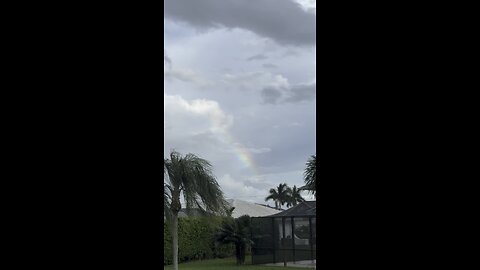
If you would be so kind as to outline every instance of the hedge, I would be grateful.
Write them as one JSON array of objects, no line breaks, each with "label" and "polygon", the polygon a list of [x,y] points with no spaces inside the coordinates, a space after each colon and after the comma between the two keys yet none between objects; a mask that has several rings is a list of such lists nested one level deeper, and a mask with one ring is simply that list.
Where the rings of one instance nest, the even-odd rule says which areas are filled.
[{"label": "hedge", "polygon": [[[232,245],[219,246],[215,244],[214,236],[220,226],[222,221],[222,217],[189,217],[187,218],[179,218],[178,226],[179,262],[183,262],[193,260],[219,258],[229,257],[234,255],[234,246]],[[168,225],[164,223],[164,265],[172,264],[173,255],[172,254],[172,237]]]}]

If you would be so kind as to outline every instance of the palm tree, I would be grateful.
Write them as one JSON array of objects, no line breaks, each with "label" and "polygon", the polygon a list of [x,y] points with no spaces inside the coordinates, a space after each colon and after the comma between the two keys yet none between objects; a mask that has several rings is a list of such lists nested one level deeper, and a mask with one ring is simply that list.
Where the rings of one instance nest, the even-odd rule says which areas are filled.
[{"label": "palm tree", "polygon": [[290,197],[287,203],[287,207],[294,206],[301,202],[305,201],[305,200],[300,193],[301,191],[301,189],[296,187],[295,184],[292,190],[291,188],[291,192]]},{"label": "palm tree", "polygon": [[212,172],[211,164],[206,160],[200,158],[192,154],[188,154],[183,157],[176,151],[172,151],[169,159],[164,159],[164,197],[165,215],[169,224],[172,228],[173,256],[173,260],[174,270],[178,270],[178,214],[181,208],[180,196],[182,193],[188,210],[195,206],[201,210],[212,213],[225,213],[227,203],[224,198],[223,193]]},{"label": "palm tree", "polygon": [[278,210],[280,205],[283,206],[289,199],[291,193],[291,189],[288,187],[286,183],[283,183],[278,185],[277,189],[273,189],[273,188],[269,190],[270,195],[265,198],[265,201],[272,200],[275,202],[275,206]]},{"label": "palm tree", "polygon": [[316,181],[316,155],[312,155],[310,159],[307,161],[306,166],[304,173],[305,186],[300,189],[305,190],[307,190],[311,192],[315,197],[316,199],[316,192],[317,188]]},{"label": "palm tree", "polygon": [[250,218],[247,214],[238,218],[234,219],[230,217],[225,219],[220,230],[215,237],[216,243],[223,245],[233,243],[235,246],[235,252],[238,265],[244,264],[245,260],[245,255],[247,246],[253,243],[250,238]]}]

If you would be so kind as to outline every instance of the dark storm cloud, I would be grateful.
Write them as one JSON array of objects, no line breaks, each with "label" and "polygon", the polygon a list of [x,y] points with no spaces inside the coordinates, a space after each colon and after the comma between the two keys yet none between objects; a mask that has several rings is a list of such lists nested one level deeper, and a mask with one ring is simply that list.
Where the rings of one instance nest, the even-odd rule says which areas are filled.
[{"label": "dark storm cloud", "polygon": [[199,29],[222,27],[233,28],[242,28],[253,32],[261,36],[268,37],[281,44],[294,45],[305,45],[314,46],[316,43],[316,15],[305,11],[301,8],[299,4],[289,0],[204,0],[200,1],[182,0],[166,0],[164,5],[165,9],[164,17],[174,20],[185,22]]},{"label": "dark storm cloud", "polygon": [[274,69],[272,68],[277,68],[279,67],[275,65],[270,63],[267,63],[262,65],[264,68]]},{"label": "dark storm cloud", "polygon": [[268,88],[264,88],[261,93],[263,103],[270,104],[277,104],[282,95],[282,92],[279,90],[272,87],[266,87]]},{"label": "dark storm cloud", "polygon": [[[272,151],[261,156],[256,156],[255,161],[263,173],[273,173],[276,171],[282,170],[286,171],[299,169],[303,171],[305,163],[310,155],[315,154],[315,125],[307,125],[302,127],[291,126],[291,127],[281,129],[281,134],[273,135],[268,136],[272,145],[268,146],[272,148]],[[309,119],[315,116],[309,115]]]},{"label": "dark storm cloud", "polygon": [[247,61],[262,60],[268,59],[268,57],[263,54],[258,54],[253,56],[252,56],[248,58],[247,57]]},{"label": "dark storm cloud", "polygon": [[170,69],[172,65],[172,62],[168,55],[167,54],[166,50],[164,48],[164,64],[166,63],[169,67]]},{"label": "dark storm cloud", "polygon": [[[295,103],[306,101],[314,101],[316,94],[316,83],[311,84],[301,84],[292,86],[288,88],[280,87],[275,87],[269,86],[262,89],[261,94],[262,102],[265,104]],[[282,100],[282,96],[285,94],[286,98]]]},{"label": "dark storm cloud", "polygon": [[292,102],[292,103],[304,101],[311,101],[315,99],[316,93],[316,83],[308,85],[297,85],[291,88],[290,90],[290,94],[292,94],[284,101],[287,102]]}]

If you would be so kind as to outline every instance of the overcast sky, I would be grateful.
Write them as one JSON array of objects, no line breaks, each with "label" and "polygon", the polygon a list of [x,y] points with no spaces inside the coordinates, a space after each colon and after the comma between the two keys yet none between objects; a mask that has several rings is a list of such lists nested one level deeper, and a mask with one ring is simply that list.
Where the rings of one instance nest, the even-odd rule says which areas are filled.
[{"label": "overcast sky", "polygon": [[[316,108],[316,0],[165,0],[164,27],[164,157],[168,157],[170,150],[174,149],[183,154],[193,153],[211,162],[218,181],[227,198],[263,203],[269,189],[285,182],[290,186],[302,186],[305,164],[310,156],[315,154],[316,140],[315,112]],[[304,194],[307,199],[313,198]]]}]

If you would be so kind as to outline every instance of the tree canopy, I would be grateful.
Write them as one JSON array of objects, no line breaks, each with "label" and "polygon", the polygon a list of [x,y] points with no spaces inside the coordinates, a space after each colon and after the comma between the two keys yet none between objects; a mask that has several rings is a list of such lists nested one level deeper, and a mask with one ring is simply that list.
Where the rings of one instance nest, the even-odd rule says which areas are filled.
[{"label": "tree canopy", "polygon": [[307,161],[305,170],[304,171],[304,176],[305,186],[301,188],[310,192],[316,197],[316,193],[317,187],[316,182],[317,184],[316,169],[316,155],[312,155],[308,161]]},{"label": "tree canopy", "polygon": [[291,188],[285,183],[281,184],[279,184],[276,188],[276,189],[273,188],[269,190],[270,195],[268,195],[265,199],[265,201],[273,200],[275,203],[276,208],[279,209],[280,206],[282,206],[290,200],[291,194]]},{"label": "tree canopy", "polygon": [[173,261],[174,269],[178,270],[178,214],[182,206],[180,200],[182,194],[185,201],[185,207],[188,209],[195,207],[207,213],[216,213],[225,214],[227,210],[227,204],[222,191],[212,171],[212,166],[208,161],[193,154],[187,154],[184,156],[175,151],[171,151],[169,159],[164,159],[164,199],[165,215],[169,223],[172,227],[173,249]]}]

